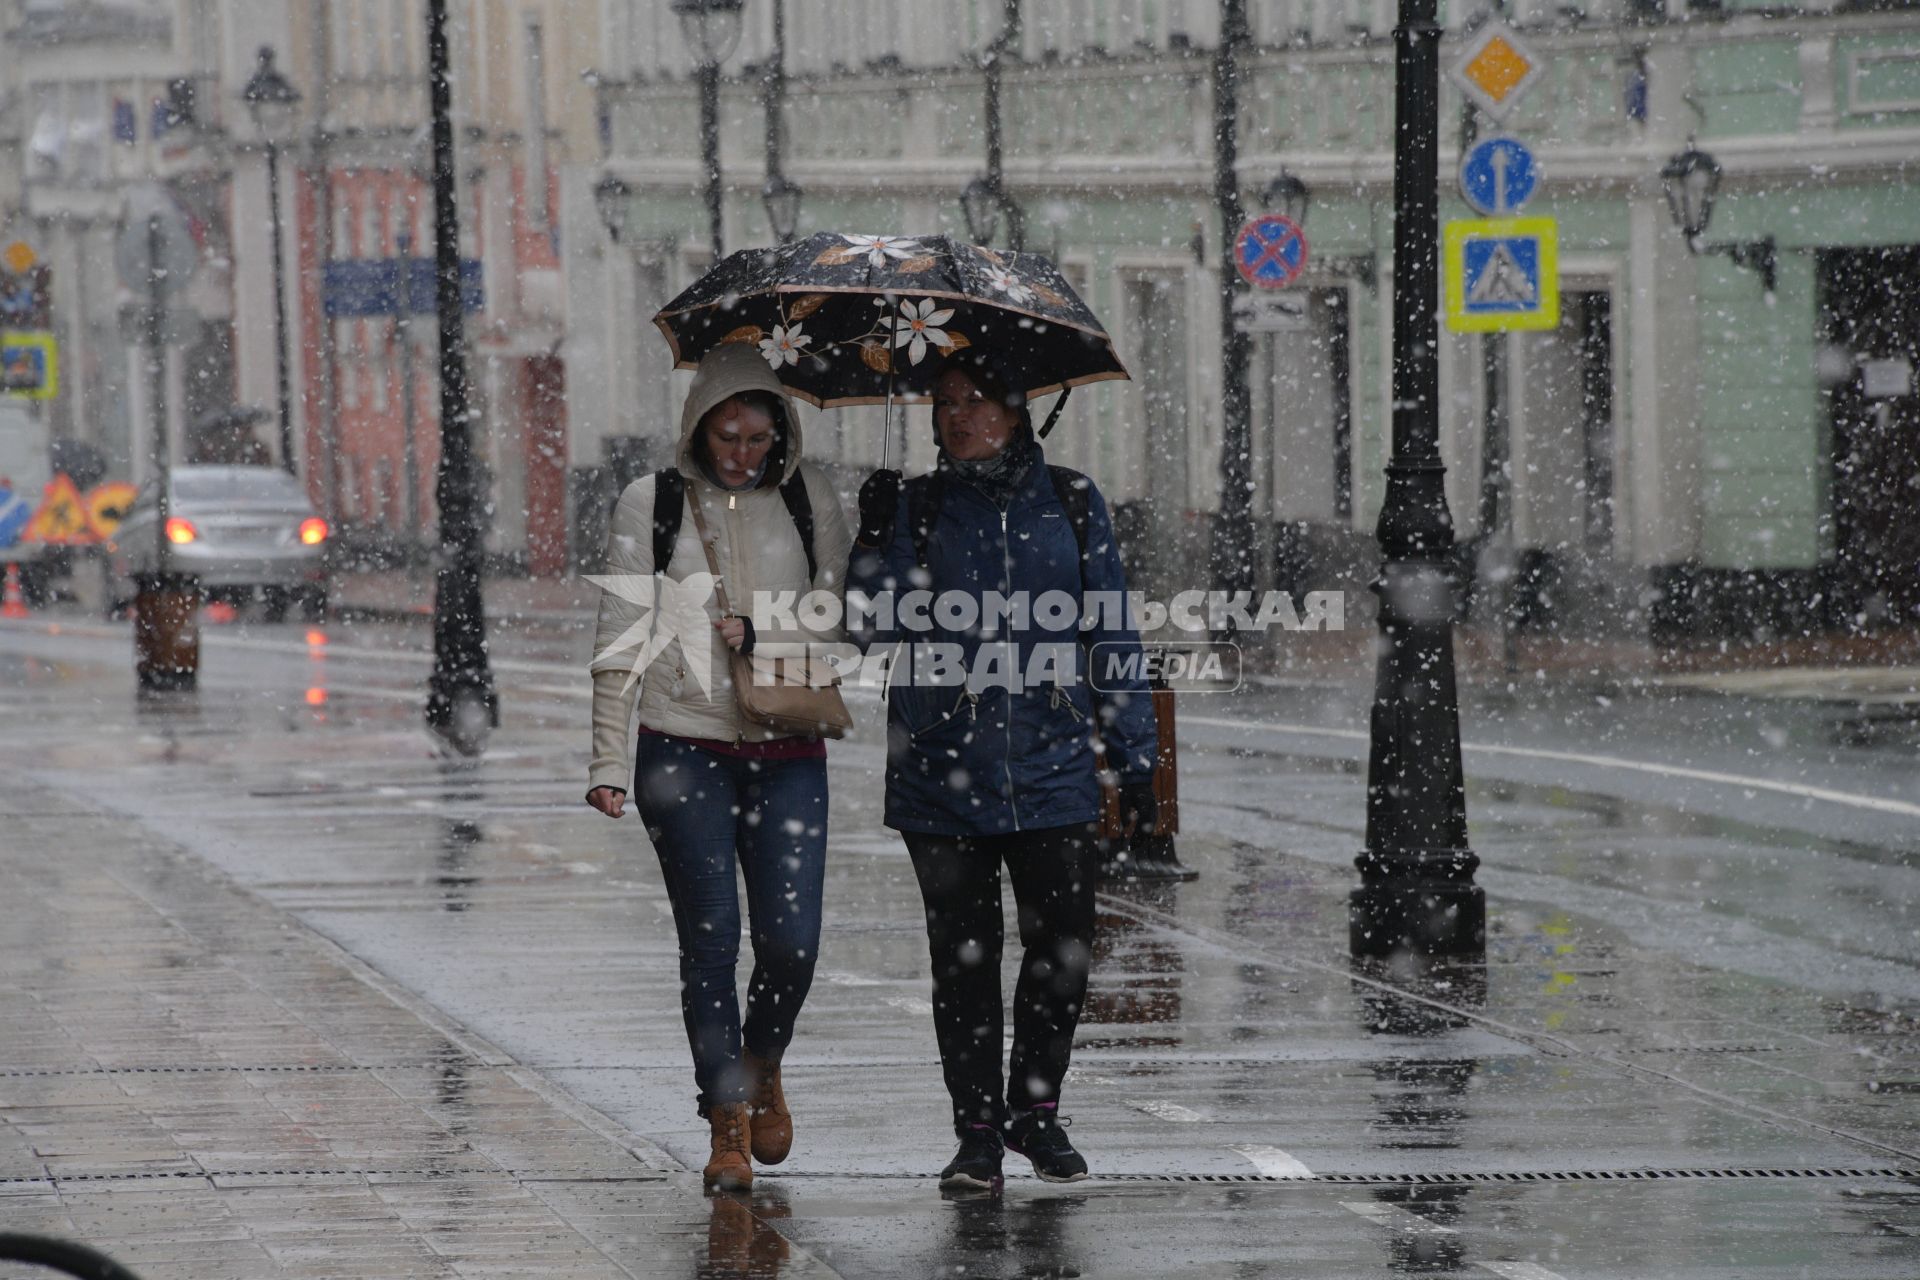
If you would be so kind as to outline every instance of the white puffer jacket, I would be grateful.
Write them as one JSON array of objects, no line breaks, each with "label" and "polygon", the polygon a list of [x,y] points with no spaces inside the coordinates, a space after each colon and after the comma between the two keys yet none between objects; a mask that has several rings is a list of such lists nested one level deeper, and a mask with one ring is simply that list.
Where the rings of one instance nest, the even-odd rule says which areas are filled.
[{"label": "white puffer jacket", "polygon": [[[686,501],[701,504],[729,601],[736,613],[749,614],[754,592],[828,591],[842,600],[851,536],[844,511],[825,474],[802,460],[801,432],[790,400],[786,401],[790,429],[782,483],[799,471],[811,500],[818,576],[809,583],[805,550],[784,498],[774,485],[743,491],[725,491],[707,480],[692,455],[693,434],[706,411],[733,395],[752,390],[786,394],[759,351],[748,345],[722,346],[702,361],[683,409],[676,467],[685,479]],[[640,725],[668,734],[728,741],[763,741],[780,735],[743,719],[732,688],[727,646],[709,623],[698,640],[676,636],[636,677],[635,658],[656,617],[648,604],[602,589],[592,661],[593,727],[589,790],[602,785],[627,790],[632,786],[632,714],[637,686]],[[654,567],[652,527],[656,482],[651,474],[631,483],[619,498],[611,522],[605,573],[648,586],[625,593],[651,599]],[[844,627],[827,630],[756,628],[755,654],[799,654],[802,646],[844,642]],[[666,574],[677,582],[709,571],[691,509],[684,511]],[[706,661],[710,688],[703,689],[690,666],[689,657]],[[716,593],[709,593],[704,609],[709,620],[721,617]]]}]

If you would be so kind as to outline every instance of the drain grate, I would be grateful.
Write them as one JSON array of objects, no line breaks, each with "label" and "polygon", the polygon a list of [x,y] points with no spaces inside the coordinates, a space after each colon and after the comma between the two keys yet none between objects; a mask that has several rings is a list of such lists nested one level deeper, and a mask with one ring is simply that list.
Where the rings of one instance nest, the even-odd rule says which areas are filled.
[{"label": "drain grate", "polygon": [[80,1068],[0,1068],[0,1079],[10,1079],[97,1076],[225,1073],[254,1074],[281,1073],[317,1074],[380,1071],[438,1070],[450,1067],[476,1069],[486,1065],[471,1059],[448,1058],[431,1061],[375,1064],[163,1065]]},{"label": "drain grate", "polygon": [[[1653,1182],[1671,1180],[1802,1180],[1809,1179],[1920,1180],[1920,1169],[1881,1167],[1877,1168],[1724,1168],[1320,1173],[1295,1178],[1255,1173],[1124,1173],[1095,1176],[1088,1186],[1104,1183],[1214,1185],[1282,1184],[1289,1185],[1428,1185]],[[136,1171],[0,1176],[0,1187],[31,1184],[67,1184],[158,1183],[227,1178],[411,1177],[437,1179],[452,1178],[523,1182],[580,1181],[615,1183],[656,1182],[664,1176],[658,1172],[582,1176],[578,1171],[528,1170],[459,1170],[442,1167],[339,1167]],[[933,1173],[794,1171],[781,1173],[781,1179],[830,1180],[927,1181]]]},{"label": "drain grate", "polygon": [[[1883,1167],[1879,1168],[1707,1168],[1595,1170],[1548,1170],[1322,1173],[1293,1177],[1254,1173],[1125,1173],[1096,1175],[1089,1183],[1352,1185],[1428,1185],[1637,1182],[1683,1180],[1912,1179],[1920,1178],[1920,1169]],[[926,1179],[936,1175],[868,1172],[796,1172],[781,1173],[787,1179],[868,1179],[873,1180]]]},{"label": "drain grate", "polygon": [[126,1171],[94,1173],[56,1173],[0,1177],[0,1187],[33,1184],[70,1184],[157,1183],[252,1178],[394,1177],[532,1182],[595,1182],[616,1183],[659,1182],[665,1175],[656,1171],[638,1172],[628,1175],[583,1175],[578,1171],[538,1171],[454,1169],[439,1167],[368,1168],[356,1167]]}]

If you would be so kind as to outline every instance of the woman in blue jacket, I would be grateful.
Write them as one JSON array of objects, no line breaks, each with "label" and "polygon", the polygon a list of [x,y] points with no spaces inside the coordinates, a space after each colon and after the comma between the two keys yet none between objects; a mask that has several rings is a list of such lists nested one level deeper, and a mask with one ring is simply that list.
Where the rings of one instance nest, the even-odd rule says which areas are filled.
[{"label": "woman in blue jacket", "polygon": [[[863,647],[900,643],[890,691],[885,823],[902,832],[920,885],[927,914],[937,1038],[961,1147],[941,1174],[943,1187],[999,1189],[1004,1148],[1029,1157],[1041,1179],[1063,1183],[1087,1177],[1087,1164],[1063,1133],[1058,1102],[1085,993],[1093,938],[1102,770],[1118,784],[1123,826],[1155,821],[1151,779],[1156,747],[1150,693],[1140,673],[1137,634],[1124,605],[1126,582],[1105,502],[1087,477],[1047,465],[1020,390],[991,351],[973,347],[951,356],[934,383],[933,421],[940,454],[934,474],[904,482],[897,471],[876,471],[860,491],[861,528],[849,566],[849,595],[865,594],[870,610],[850,629]],[[1015,996],[1011,1058],[1003,1077],[1002,918],[1000,872],[1003,863],[1014,888],[1024,955]],[[1103,668],[1090,682],[1091,657]]]}]

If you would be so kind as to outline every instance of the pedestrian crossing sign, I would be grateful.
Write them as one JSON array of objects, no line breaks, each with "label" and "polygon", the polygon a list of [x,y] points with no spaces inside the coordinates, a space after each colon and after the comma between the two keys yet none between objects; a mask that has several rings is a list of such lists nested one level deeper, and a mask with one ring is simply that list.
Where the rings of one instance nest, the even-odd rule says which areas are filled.
[{"label": "pedestrian crossing sign", "polygon": [[1454,332],[1476,332],[1554,329],[1559,323],[1557,224],[1552,217],[1461,219],[1445,224],[1443,248],[1447,327]]}]

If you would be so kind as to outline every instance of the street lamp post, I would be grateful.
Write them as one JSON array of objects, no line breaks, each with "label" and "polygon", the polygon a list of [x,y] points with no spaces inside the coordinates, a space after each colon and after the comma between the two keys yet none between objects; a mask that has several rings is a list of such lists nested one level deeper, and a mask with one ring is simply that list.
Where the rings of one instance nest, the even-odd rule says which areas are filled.
[{"label": "street lamp post", "polygon": [[274,305],[279,432],[282,464],[289,473],[295,472],[293,442],[288,331],[281,201],[277,162],[280,143],[290,135],[300,95],[275,66],[275,51],[268,45],[258,50],[256,71],[243,88],[242,96],[265,148],[268,175]]},{"label": "street lamp post", "polygon": [[1472,879],[1479,860],[1468,848],[1452,638],[1452,592],[1448,564],[1454,541],[1438,444],[1438,161],[1439,97],[1437,0],[1400,0],[1396,45],[1392,403],[1392,452],[1377,533],[1384,560],[1378,583],[1382,639],[1372,711],[1365,851],[1355,860],[1362,882],[1350,898],[1350,948],[1354,955],[1483,956],[1486,897]]},{"label": "street lamp post", "polygon": [[1002,102],[1004,66],[1009,58],[1017,55],[1021,34],[1022,0],[1004,0],[1002,30],[982,56],[986,155],[986,173],[971,180],[961,193],[962,214],[971,239],[978,244],[989,244],[997,231],[999,215],[1005,214],[1008,224],[1008,246],[1014,253],[1024,250],[1025,211],[1006,189],[1003,168]]},{"label": "street lamp post", "polygon": [[1213,63],[1214,157],[1215,198],[1222,224],[1219,296],[1222,372],[1221,408],[1222,418],[1220,509],[1212,536],[1211,575],[1217,587],[1230,592],[1250,590],[1254,579],[1255,523],[1251,458],[1250,337],[1236,321],[1235,302],[1240,290],[1233,246],[1245,216],[1238,184],[1237,125],[1238,53],[1249,37],[1245,0],[1221,0],[1221,34]]},{"label": "street lamp post", "polygon": [[762,195],[770,226],[778,243],[790,243],[796,236],[803,190],[786,178],[782,165],[784,125],[785,72],[784,63],[785,47],[784,0],[771,0],[772,46],[764,71],[764,107],[766,131],[766,176]]},{"label": "street lamp post", "polygon": [[724,255],[722,194],[719,155],[718,90],[720,64],[732,53],[740,37],[742,0],[672,0],[671,9],[679,17],[685,38],[698,63],[701,145],[706,183],[705,190],[712,257],[716,261]]},{"label": "street lamp post", "polygon": [[471,440],[470,397],[464,358],[463,297],[451,105],[446,0],[428,0],[428,44],[435,252],[435,293],[439,335],[441,452],[436,483],[440,537],[433,622],[434,658],[425,717],[429,726],[462,755],[476,755],[483,749],[488,729],[498,725],[498,706],[487,652],[481,581],[481,533]]}]

